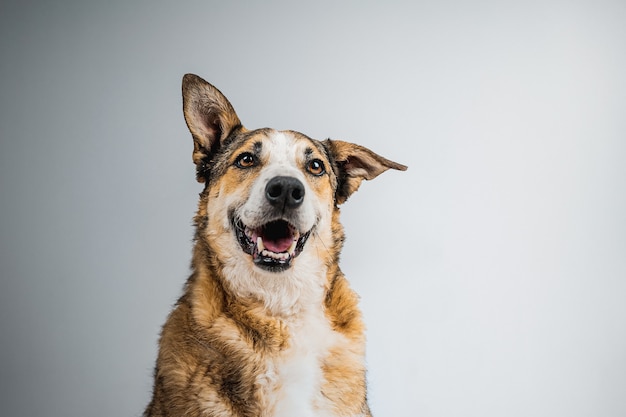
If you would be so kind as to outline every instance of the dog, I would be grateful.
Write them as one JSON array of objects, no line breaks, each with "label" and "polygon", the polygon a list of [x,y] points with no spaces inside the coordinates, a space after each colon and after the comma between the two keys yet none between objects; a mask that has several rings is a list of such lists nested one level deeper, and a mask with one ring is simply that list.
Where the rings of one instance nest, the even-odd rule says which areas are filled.
[{"label": "dog", "polygon": [[283,131],[267,128],[248,130],[241,123],[231,104],[219,90],[198,76],[187,73],[182,83],[184,117],[193,139],[193,156],[197,181],[204,184],[194,222],[196,228],[190,276],[180,298],[163,326],[155,369],[152,399],[144,413],[144,417],[200,416],[223,417],[292,417],[371,416],[366,393],[365,345],[364,328],[356,294],[352,291],[338,264],[344,237],[339,208],[359,187],[363,180],[371,180],[388,169],[407,170],[405,166],[384,158],[362,146],[338,140],[315,140],[295,131]]}]

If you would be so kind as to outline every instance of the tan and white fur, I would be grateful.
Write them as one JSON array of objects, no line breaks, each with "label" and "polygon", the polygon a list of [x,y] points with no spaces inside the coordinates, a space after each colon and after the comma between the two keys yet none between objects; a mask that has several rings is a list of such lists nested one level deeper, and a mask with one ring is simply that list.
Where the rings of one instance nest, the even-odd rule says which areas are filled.
[{"label": "tan and white fur", "polygon": [[183,79],[183,112],[194,141],[193,159],[197,169],[197,179],[204,184],[195,221],[196,229],[191,275],[180,298],[163,328],[154,378],[153,398],[144,413],[145,417],[187,416],[228,417],[344,417],[371,416],[366,393],[364,328],[356,294],[351,290],[338,265],[344,235],[339,220],[339,207],[359,186],[363,179],[370,180],[388,169],[406,170],[404,166],[388,160],[361,146],[338,140],[317,141],[295,131],[280,131],[267,128],[252,130],[244,128],[229,101],[214,87],[197,76],[188,73]]}]

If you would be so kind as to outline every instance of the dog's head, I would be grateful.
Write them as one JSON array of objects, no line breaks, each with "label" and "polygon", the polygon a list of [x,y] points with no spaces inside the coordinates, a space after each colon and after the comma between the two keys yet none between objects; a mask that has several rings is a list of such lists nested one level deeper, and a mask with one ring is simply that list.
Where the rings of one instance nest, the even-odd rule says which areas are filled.
[{"label": "dog's head", "polygon": [[185,119],[194,139],[193,159],[197,169],[197,180],[206,183],[196,221],[198,225],[198,239],[205,239],[224,270],[234,279],[229,284],[239,291],[255,293],[254,286],[258,284],[266,290],[267,280],[304,279],[298,271],[319,276],[328,265],[335,260],[344,237],[337,221],[338,206],[357,190],[362,180],[372,179],[390,168],[404,171],[406,167],[386,159],[361,146],[337,140],[317,141],[295,131],[279,131],[267,128],[252,130],[244,128],[230,103],[221,92],[198,76],[188,74],[183,77],[183,107]]}]

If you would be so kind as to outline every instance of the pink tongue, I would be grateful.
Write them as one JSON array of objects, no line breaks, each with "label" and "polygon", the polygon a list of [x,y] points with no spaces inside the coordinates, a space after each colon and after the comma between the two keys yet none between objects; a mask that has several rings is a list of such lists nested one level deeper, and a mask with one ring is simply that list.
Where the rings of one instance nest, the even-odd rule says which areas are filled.
[{"label": "pink tongue", "polygon": [[290,237],[285,238],[280,238],[276,240],[263,240],[263,243],[266,249],[272,252],[277,253],[286,252],[290,247],[294,239]]}]

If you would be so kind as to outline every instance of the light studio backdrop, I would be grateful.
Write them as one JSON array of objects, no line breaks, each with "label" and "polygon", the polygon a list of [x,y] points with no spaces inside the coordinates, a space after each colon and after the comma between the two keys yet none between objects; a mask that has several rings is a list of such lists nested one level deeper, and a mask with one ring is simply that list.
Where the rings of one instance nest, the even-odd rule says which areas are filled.
[{"label": "light studio backdrop", "polygon": [[342,209],[348,237],[341,266],[360,296],[367,326],[370,401],[375,417],[626,416],[626,3],[619,1],[354,1],[262,2],[44,1],[4,0],[0,8],[0,415],[15,417],[139,416],[149,399],[159,329],[186,280],[191,251],[192,219],[201,185],[195,183],[191,139],[181,114],[181,75],[194,71],[223,90],[246,126],[294,129],[320,139],[331,137],[356,142],[410,167],[407,172],[389,172],[361,187]]}]

